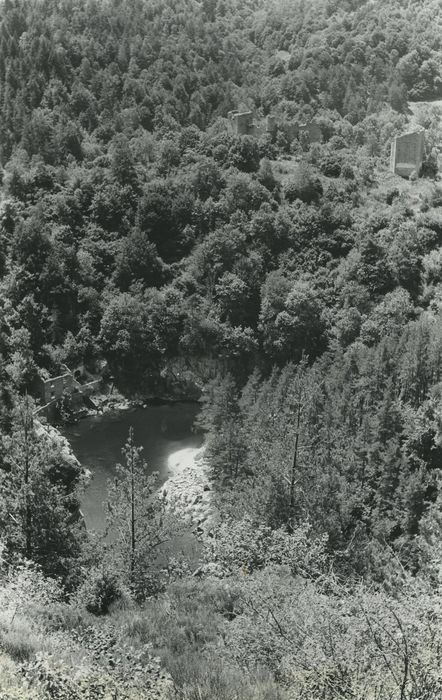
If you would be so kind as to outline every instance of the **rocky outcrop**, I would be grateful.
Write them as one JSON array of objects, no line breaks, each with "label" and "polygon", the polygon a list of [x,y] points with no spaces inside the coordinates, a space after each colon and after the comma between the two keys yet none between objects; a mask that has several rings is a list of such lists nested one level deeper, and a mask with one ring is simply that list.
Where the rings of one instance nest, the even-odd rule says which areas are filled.
[{"label": "rocky outcrop", "polygon": [[[60,455],[64,468],[64,481],[66,485],[73,483],[81,483],[83,487],[88,484],[92,476],[91,471],[83,467],[75,455],[67,438],[61,434],[57,428],[47,423],[42,423],[34,417],[34,429],[37,437],[47,442],[48,445],[57,449]],[[73,519],[81,521],[83,527],[85,527],[84,517],[82,512],[79,507],[73,514]]]},{"label": "rocky outcrop", "polygon": [[53,426],[46,423],[44,424],[34,418],[34,429],[37,436],[47,440],[49,444],[56,446],[60,451],[61,456],[66,463],[79,469],[82,469],[80,463],[74,454],[68,440]]}]

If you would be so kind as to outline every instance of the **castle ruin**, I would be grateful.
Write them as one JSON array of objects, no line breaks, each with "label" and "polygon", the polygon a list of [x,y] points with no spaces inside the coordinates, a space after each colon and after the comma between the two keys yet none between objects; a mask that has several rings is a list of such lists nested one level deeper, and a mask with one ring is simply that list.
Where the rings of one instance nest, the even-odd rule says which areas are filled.
[{"label": "castle ruin", "polygon": [[307,144],[318,143],[322,141],[322,131],[317,121],[313,118],[307,122],[300,124],[297,121],[285,123],[282,128],[286,136],[290,142],[296,139],[305,141]]},{"label": "castle ruin", "polygon": [[251,111],[239,112],[238,110],[234,110],[229,112],[227,116],[229,120],[231,128],[234,134],[240,136],[248,135],[252,135],[253,131],[253,114]]},{"label": "castle ruin", "polygon": [[[245,111],[233,110],[227,113],[229,124],[229,129],[235,136],[244,136],[249,135],[258,138],[266,134],[274,134],[278,125],[274,115],[268,115],[265,119],[257,119],[252,111]],[[322,141],[322,131],[317,121],[313,118],[307,122],[302,124],[294,122],[284,124],[283,129],[290,141],[296,138],[305,140],[309,143],[316,143]]]},{"label": "castle ruin", "polygon": [[74,386],[74,375],[69,371],[67,371],[63,374],[55,377],[45,378],[39,376],[35,383],[36,390],[43,404],[47,404],[53,401],[60,400],[65,393],[70,394],[73,392]]},{"label": "castle ruin", "polygon": [[37,412],[50,413],[56,403],[66,396],[70,398],[71,405],[77,408],[84,403],[85,400],[98,391],[102,383],[102,377],[91,374],[82,366],[74,371],[63,365],[64,374],[56,376],[38,375],[34,381],[33,390],[34,395],[40,399],[41,406],[37,410]]},{"label": "castle ruin", "polygon": [[228,113],[227,117],[230,125],[230,129],[235,135],[240,136],[250,135],[258,138],[268,133],[273,133],[276,127],[275,117],[268,115],[265,121],[258,121],[255,117],[252,111],[241,112],[237,110],[233,110]]},{"label": "castle ruin", "polygon": [[395,137],[391,144],[390,171],[403,177],[408,177],[414,172],[419,173],[423,162],[425,142],[425,131],[424,128]]}]

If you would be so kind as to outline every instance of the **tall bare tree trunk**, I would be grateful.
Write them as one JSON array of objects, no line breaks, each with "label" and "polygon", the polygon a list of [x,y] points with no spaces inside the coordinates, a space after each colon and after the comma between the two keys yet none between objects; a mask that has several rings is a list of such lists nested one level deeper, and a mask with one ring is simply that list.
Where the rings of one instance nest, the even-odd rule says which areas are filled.
[{"label": "tall bare tree trunk", "polygon": [[30,463],[29,444],[30,432],[33,426],[33,419],[29,407],[27,396],[26,397],[26,402],[22,411],[22,419],[24,439],[24,474],[25,496],[25,555],[28,560],[31,556],[32,518],[30,492]]},{"label": "tall bare tree trunk", "polygon": [[133,433],[132,427],[130,430],[130,463],[131,485],[131,560],[130,564],[131,572],[131,576],[133,577],[135,565],[136,538],[135,527],[135,489],[134,466],[134,456]]},{"label": "tall bare tree trunk", "polygon": [[289,505],[289,520],[287,530],[291,533],[293,533],[295,513],[295,489],[298,457],[299,435],[301,412],[301,396],[300,396],[297,404],[296,423],[295,443],[290,478]]}]

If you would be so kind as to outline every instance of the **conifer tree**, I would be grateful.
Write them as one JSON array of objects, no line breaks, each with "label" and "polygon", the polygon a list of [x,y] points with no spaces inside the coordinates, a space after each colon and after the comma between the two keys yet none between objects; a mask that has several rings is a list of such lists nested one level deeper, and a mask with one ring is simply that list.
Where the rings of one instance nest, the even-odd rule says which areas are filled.
[{"label": "conifer tree", "polygon": [[149,473],[147,464],[142,455],[143,448],[135,443],[133,428],[131,426],[126,444],[122,449],[123,463],[117,465],[117,472],[113,481],[109,482],[108,497],[105,504],[107,516],[107,534],[110,542],[109,551],[114,560],[115,566],[124,581],[130,586],[137,596],[141,597],[155,588],[154,574],[160,553],[160,548],[170,542],[177,530],[173,517],[166,509],[165,497],[157,493],[159,486],[159,476],[157,472]]},{"label": "conifer tree", "polygon": [[241,465],[243,461],[246,448],[246,437],[243,433],[242,418],[239,403],[239,392],[234,378],[230,373],[222,377],[218,377],[207,387],[207,391],[203,401],[204,405],[197,425],[207,431],[207,452],[210,458],[214,476],[221,478],[227,476],[231,478],[239,475]]},{"label": "conifer tree", "polygon": [[9,553],[20,555],[39,564],[45,574],[60,577],[65,580],[72,572],[75,561],[79,555],[82,536],[81,520],[79,516],[77,490],[81,471],[74,465],[67,463],[60,450],[43,431],[37,431],[34,419],[32,401],[26,397],[19,400],[13,415],[11,433],[2,437],[0,444],[3,454],[3,468],[0,472],[0,525]]}]

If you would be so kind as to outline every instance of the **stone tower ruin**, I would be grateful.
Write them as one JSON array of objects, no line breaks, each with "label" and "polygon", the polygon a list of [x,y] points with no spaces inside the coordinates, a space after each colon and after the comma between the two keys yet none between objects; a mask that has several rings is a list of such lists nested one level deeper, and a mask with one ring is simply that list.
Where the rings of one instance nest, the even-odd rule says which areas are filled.
[{"label": "stone tower ruin", "polygon": [[403,177],[409,177],[414,171],[419,174],[423,161],[425,142],[425,131],[423,128],[395,137],[391,144],[390,169],[393,173],[397,174]]},{"label": "stone tower ruin", "polygon": [[238,136],[244,136],[249,135],[258,138],[267,133],[270,134],[274,134],[276,127],[276,118],[272,115],[268,115],[266,119],[257,119],[252,111],[241,112],[237,110],[233,110],[228,113],[227,117],[229,121],[229,127],[231,132]]},{"label": "stone tower ruin", "polygon": [[230,120],[231,128],[234,134],[239,136],[250,135],[253,133],[253,114],[251,111],[241,112],[235,110],[228,113],[228,119]]}]

